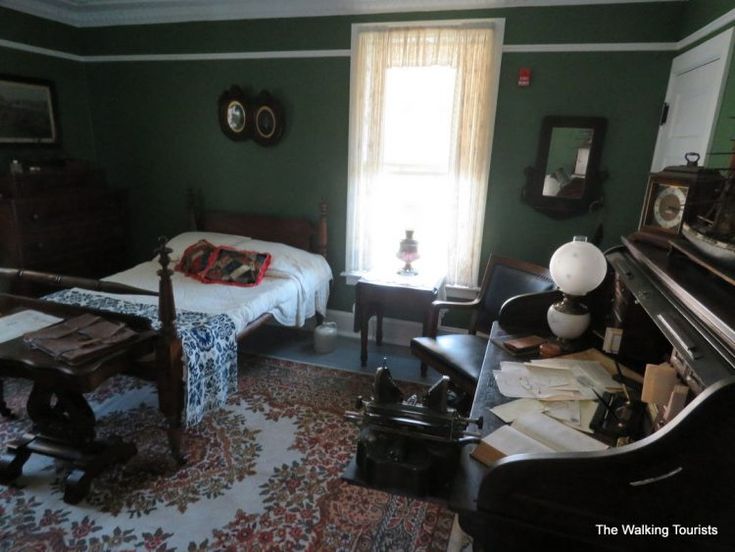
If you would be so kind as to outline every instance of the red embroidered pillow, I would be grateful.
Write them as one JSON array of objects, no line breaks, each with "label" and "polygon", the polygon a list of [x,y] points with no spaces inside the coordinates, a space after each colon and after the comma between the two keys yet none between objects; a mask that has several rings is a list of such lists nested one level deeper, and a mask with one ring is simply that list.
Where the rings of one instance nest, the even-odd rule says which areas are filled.
[{"label": "red embroidered pillow", "polygon": [[216,248],[210,257],[209,264],[206,269],[197,276],[203,283],[218,283],[241,286],[254,286],[260,283],[271,261],[271,255],[267,253],[260,253],[252,251],[240,250],[225,246],[221,246]]},{"label": "red embroidered pillow", "polygon": [[210,257],[216,249],[216,246],[206,240],[201,240],[189,246],[183,253],[180,260],[175,266],[175,270],[182,272],[188,275],[195,276],[205,270],[209,266]]}]

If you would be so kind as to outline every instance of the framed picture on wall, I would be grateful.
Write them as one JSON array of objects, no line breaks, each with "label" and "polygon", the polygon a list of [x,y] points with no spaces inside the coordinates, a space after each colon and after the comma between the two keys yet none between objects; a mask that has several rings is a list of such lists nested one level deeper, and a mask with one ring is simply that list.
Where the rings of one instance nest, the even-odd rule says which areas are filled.
[{"label": "framed picture on wall", "polygon": [[4,75],[0,75],[0,145],[28,146],[37,145],[59,145],[58,117],[54,86],[51,81]]}]

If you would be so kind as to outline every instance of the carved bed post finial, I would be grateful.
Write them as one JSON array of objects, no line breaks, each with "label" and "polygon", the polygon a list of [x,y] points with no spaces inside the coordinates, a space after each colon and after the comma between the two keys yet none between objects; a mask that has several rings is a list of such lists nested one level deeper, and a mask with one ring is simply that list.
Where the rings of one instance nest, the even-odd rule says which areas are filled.
[{"label": "carved bed post finial", "polygon": [[317,230],[317,252],[321,255],[326,258],[327,254],[327,233],[328,229],[327,224],[327,202],[323,199],[319,202],[319,212],[320,212]]},{"label": "carved bed post finial", "polygon": [[155,251],[158,256],[161,268],[158,272],[159,278],[159,317],[162,327],[162,333],[168,336],[176,336],[175,321],[175,307],[171,277],[173,271],[168,267],[171,261],[169,254],[173,251],[166,246],[167,239],[162,236],[159,239],[159,246]]}]

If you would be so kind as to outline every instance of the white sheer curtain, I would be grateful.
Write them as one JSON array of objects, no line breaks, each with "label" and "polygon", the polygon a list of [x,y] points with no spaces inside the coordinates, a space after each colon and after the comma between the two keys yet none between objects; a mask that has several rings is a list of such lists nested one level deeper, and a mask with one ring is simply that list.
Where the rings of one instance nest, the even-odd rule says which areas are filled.
[{"label": "white sheer curtain", "polygon": [[414,230],[422,257],[415,266],[446,271],[448,285],[477,286],[490,159],[490,153],[500,55],[496,25],[491,22],[461,24],[450,23],[400,26],[357,26],[353,31],[349,156],[346,272],[358,272],[396,265],[395,253],[406,229]]}]

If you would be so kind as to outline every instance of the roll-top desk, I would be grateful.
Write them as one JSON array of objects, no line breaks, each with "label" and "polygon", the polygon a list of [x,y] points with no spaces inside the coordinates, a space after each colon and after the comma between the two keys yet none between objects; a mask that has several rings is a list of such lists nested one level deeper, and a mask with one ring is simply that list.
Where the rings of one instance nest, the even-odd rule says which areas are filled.
[{"label": "roll-top desk", "polygon": [[[663,428],[638,442],[601,452],[514,456],[504,458],[488,469],[471,458],[466,446],[448,503],[457,512],[462,528],[474,538],[476,550],[506,551],[513,550],[734,550],[735,542],[735,287],[684,258],[645,243],[623,241],[624,245],[609,251],[606,255],[613,272],[606,312],[600,313],[601,324],[623,327],[620,361],[640,370],[646,364],[670,360],[691,390],[689,406]],[[485,416],[484,435],[503,423],[487,410],[489,406],[510,400],[499,394],[491,371],[508,356],[490,342],[470,417]],[[527,306],[507,303],[494,333],[514,324],[514,312],[529,317]],[[643,534],[622,534],[636,529]]]}]

